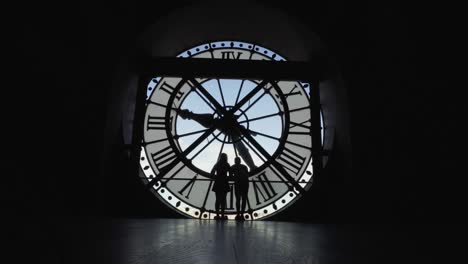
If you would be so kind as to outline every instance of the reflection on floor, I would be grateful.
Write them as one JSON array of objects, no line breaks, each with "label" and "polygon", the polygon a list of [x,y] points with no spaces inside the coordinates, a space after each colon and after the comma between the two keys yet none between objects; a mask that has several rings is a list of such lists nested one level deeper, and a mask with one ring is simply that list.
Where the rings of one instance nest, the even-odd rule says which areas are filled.
[{"label": "reflection on floor", "polygon": [[34,224],[24,221],[23,226],[16,234],[16,260],[32,260],[36,263],[127,263],[175,263],[337,263],[434,263],[433,255],[434,243],[420,237],[430,231],[420,227],[417,232],[409,232],[416,226],[364,225],[331,225],[283,222],[259,221],[255,222],[213,221],[203,221],[184,219],[148,219],[76,220],[57,221],[58,224]]}]

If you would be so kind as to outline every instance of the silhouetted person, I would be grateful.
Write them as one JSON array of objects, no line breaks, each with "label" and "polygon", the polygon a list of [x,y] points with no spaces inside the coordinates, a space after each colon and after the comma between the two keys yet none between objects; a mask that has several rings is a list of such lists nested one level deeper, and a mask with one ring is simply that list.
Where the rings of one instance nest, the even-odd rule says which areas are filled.
[{"label": "silhouetted person", "polygon": [[[252,158],[248,150],[241,140],[241,132],[238,127],[237,117],[233,115],[224,117],[219,120],[215,120],[211,114],[196,114],[189,111],[185,109],[178,111],[180,116],[184,119],[190,119],[195,121],[206,128],[214,126],[223,133],[231,137],[235,148],[239,154],[249,167],[251,171],[256,168]],[[251,133],[255,136],[255,134],[249,131]]]},{"label": "silhouetted person", "polygon": [[245,211],[249,186],[248,176],[248,170],[247,166],[243,165],[239,157],[235,157],[235,164],[231,166],[230,176],[234,180],[235,184],[236,207],[237,213],[236,220],[244,220],[243,214]]},{"label": "silhouetted person", "polygon": [[[227,154],[223,153],[219,157],[218,161],[212,169],[211,174],[214,179],[214,184],[212,189],[216,194],[216,199],[215,203],[216,215],[215,219],[226,219],[225,215],[224,217],[226,202],[226,196],[230,189],[228,181],[228,174],[230,170],[230,166],[228,160]],[[221,211],[221,216],[219,215]]]}]

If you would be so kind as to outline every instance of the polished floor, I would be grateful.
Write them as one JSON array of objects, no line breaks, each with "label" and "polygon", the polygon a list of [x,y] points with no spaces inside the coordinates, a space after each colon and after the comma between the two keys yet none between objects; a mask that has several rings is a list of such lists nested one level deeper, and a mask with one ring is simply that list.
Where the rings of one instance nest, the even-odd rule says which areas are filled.
[{"label": "polished floor", "polygon": [[24,221],[21,228],[15,231],[16,261],[3,263],[109,263],[117,264],[182,263],[368,263],[442,263],[436,258],[450,241],[439,240],[440,236],[434,236],[434,226],[404,225],[333,225],[270,221],[244,222],[207,220],[203,221],[184,219],[77,219],[56,220],[41,223]]}]

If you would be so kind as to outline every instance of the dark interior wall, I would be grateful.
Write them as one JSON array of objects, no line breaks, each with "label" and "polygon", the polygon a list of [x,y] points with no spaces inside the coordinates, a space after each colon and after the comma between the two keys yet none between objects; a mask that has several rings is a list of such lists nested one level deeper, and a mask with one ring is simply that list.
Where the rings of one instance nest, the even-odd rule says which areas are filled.
[{"label": "dark interior wall", "polygon": [[[159,16],[188,2],[180,1],[162,6],[155,2],[133,1],[86,2],[78,5],[37,3],[29,6],[15,6],[14,11],[17,16],[10,26],[14,57],[10,65],[14,71],[9,77],[13,84],[7,88],[2,107],[7,114],[4,140],[8,154],[3,165],[8,185],[5,194],[13,212],[24,215],[60,215],[179,216],[158,203],[146,204],[144,200],[152,198],[150,194],[142,193],[137,178],[127,177],[125,169],[123,152],[116,150],[108,154],[103,152],[103,141],[116,135],[106,135],[108,98],[121,56],[133,47],[135,39]],[[316,30],[334,56],[348,91],[351,132],[353,172],[350,178],[343,177],[340,158],[330,162],[327,173],[312,193],[283,213],[276,219],[347,221],[435,221],[460,218],[461,187],[454,186],[457,179],[454,169],[459,160],[450,149],[446,132],[455,130],[461,125],[451,119],[451,113],[458,112],[458,104],[438,101],[445,96],[436,89],[445,83],[441,75],[427,74],[426,55],[431,49],[424,37],[426,33],[414,19],[415,14],[408,11],[406,7],[390,1],[379,3],[336,1],[305,3],[293,1],[268,1],[267,5],[283,10]],[[111,158],[117,165],[112,177],[100,177],[103,157]]]}]

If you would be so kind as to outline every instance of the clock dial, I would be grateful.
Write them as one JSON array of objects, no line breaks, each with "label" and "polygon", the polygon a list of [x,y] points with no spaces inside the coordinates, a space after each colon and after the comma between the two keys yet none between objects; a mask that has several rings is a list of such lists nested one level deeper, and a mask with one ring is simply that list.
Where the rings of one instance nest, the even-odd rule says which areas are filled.
[{"label": "clock dial", "polygon": [[[311,186],[313,172],[312,163],[311,110],[309,103],[310,86],[306,83],[290,81],[279,81],[196,78],[192,79],[160,77],[154,77],[148,85],[140,163],[142,170],[142,177],[146,185],[155,195],[177,211],[187,216],[211,220],[215,214],[215,193],[211,191],[213,183],[210,172],[221,153],[227,153],[229,163],[233,166],[235,157],[240,157],[242,162],[249,168],[249,188],[247,205],[248,211],[243,215],[248,220],[262,219],[278,212],[290,205]],[[181,53],[178,57],[189,57],[223,59],[269,60],[286,60],[279,55],[258,45],[242,42],[221,41],[200,45]],[[229,219],[235,219],[235,206],[234,184],[231,182],[231,191],[227,195],[226,213]]]}]

